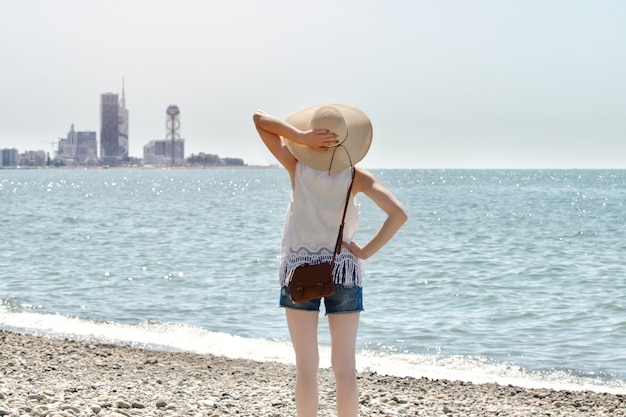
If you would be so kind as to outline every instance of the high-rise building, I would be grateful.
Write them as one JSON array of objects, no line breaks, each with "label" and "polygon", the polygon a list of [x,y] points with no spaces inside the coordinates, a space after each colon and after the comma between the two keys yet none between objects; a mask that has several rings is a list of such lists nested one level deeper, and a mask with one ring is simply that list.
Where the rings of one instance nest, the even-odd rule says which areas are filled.
[{"label": "high-rise building", "polygon": [[118,137],[119,155],[122,160],[128,159],[129,153],[129,113],[126,107],[125,90],[124,81],[123,79],[122,94],[119,104],[118,125]]},{"label": "high-rise building", "polygon": [[117,94],[109,93],[101,94],[100,118],[101,122],[100,139],[100,158],[103,164],[117,164],[119,161],[119,103]]},{"label": "high-rise building", "polygon": [[113,93],[106,93],[101,95],[101,107],[100,158],[103,164],[115,165],[127,159],[129,155],[129,112],[126,106],[124,81],[123,84],[121,100],[118,95]]}]

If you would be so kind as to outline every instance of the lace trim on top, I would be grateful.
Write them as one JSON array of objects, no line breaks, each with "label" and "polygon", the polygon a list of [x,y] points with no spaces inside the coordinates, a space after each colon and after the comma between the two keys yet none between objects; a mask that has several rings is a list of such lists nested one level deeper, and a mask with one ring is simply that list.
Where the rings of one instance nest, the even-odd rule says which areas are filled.
[{"label": "lace trim on top", "polygon": [[[292,278],[295,269],[306,264],[317,264],[325,262],[331,263],[332,259],[333,249],[323,248],[314,252],[307,248],[302,248],[288,252],[282,258],[279,277],[281,286],[287,286]],[[364,274],[364,266],[362,260],[358,259],[346,248],[342,248],[341,252],[336,256],[333,271],[334,283],[338,284],[362,286],[362,281]]]}]

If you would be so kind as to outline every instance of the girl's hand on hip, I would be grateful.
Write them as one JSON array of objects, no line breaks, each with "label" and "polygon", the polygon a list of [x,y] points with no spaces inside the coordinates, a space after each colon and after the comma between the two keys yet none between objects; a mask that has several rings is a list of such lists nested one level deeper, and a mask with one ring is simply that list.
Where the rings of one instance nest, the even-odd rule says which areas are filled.
[{"label": "girl's hand on hip", "polygon": [[345,247],[353,253],[355,257],[362,259],[367,259],[369,256],[366,255],[362,247],[354,242],[342,242],[343,246]]}]

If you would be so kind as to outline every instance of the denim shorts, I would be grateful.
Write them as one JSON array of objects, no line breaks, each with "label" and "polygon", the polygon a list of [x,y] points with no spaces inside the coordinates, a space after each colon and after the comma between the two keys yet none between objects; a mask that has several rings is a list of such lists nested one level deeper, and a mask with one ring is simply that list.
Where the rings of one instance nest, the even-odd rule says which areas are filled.
[{"label": "denim shorts", "polygon": [[[326,314],[345,313],[350,313],[363,311],[363,302],[362,287],[354,285],[334,284],[334,295],[327,297],[323,297]],[[291,298],[289,288],[286,286],[281,288],[280,307],[319,312],[321,303],[321,299],[317,299],[296,303]]]}]

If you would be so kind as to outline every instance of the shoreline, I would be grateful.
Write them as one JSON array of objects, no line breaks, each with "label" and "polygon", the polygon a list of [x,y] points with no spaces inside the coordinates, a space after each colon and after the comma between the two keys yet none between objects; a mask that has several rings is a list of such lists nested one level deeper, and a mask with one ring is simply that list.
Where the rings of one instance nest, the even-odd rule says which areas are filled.
[{"label": "shoreline", "polygon": [[[206,354],[153,350],[125,345],[79,341],[66,338],[43,336],[0,330],[0,416],[106,416],[119,417],[180,415],[203,416],[271,416],[278,417],[295,415],[293,392],[295,369],[293,365],[222,357]],[[387,376],[368,372],[359,372],[360,416],[515,416],[538,415],[563,416],[626,416],[626,395],[581,391],[558,391],[546,389],[532,389],[488,383],[484,384],[438,379]],[[331,369],[319,369],[320,416],[335,416],[333,375]]]},{"label": "shoreline", "polygon": [[160,165],[154,165],[102,166],[18,166],[0,166],[0,169],[13,170],[104,170],[135,169],[160,170],[196,169],[200,170],[223,169],[279,169],[278,165],[275,164],[271,165],[178,165],[174,166]]}]

